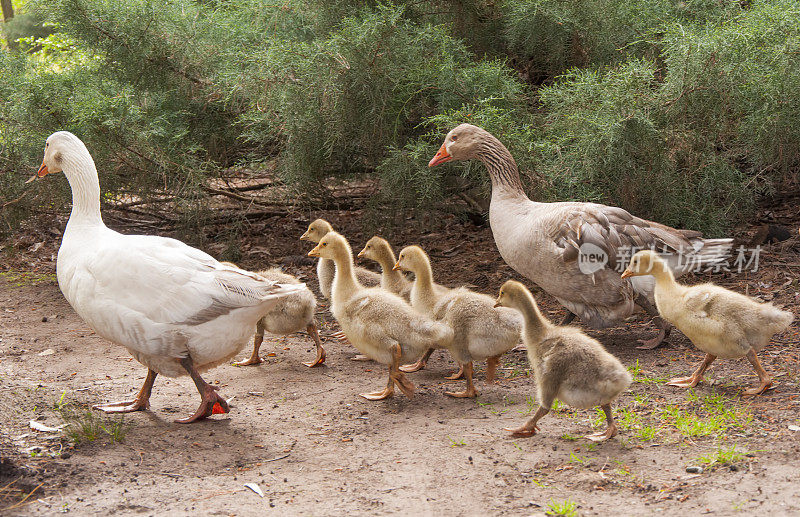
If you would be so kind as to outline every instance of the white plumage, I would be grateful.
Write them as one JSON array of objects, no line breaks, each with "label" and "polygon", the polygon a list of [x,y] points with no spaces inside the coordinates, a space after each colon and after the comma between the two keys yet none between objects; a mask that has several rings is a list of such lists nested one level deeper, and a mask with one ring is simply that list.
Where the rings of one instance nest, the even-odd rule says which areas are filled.
[{"label": "white plumage", "polygon": [[174,239],[155,236],[121,234],[106,227],[100,215],[100,193],[98,176],[92,157],[82,142],[70,132],[56,132],[47,139],[43,164],[37,176],[64,171],[72,189],[73,207],[58,254],[57,275],[59,286],[71,306],[100,336],[127,348],[136,359],[152,370],[137,400],[99,407],[107,411],[133,411],[146,408],[155,373],[168,376],[191,375],[204,398],[196,415],[184,421],[193,421],[215,412],[227,412],[226,403],[200,377],[198,372],[228,361],[245,345],[255,324],[281,297],[303,288],[303,285],[281,285],[235,267],[222,265],[209,255]]}]

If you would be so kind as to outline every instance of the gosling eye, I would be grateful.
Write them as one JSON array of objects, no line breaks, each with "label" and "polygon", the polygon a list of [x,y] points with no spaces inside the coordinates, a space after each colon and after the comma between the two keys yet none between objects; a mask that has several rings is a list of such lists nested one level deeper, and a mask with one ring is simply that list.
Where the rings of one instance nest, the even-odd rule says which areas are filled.
[{"label": "gosling eye", "polygon": [[323,245],[321,246],[325,247],[329,244],[326,242],[325,242],[321,244]]}]

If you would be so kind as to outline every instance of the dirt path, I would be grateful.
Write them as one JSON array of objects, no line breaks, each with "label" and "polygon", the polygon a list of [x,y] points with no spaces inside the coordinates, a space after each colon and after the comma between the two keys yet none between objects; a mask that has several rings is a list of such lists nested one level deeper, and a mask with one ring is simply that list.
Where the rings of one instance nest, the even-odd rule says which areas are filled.
[{"label": "dirt path", "polygon": [[[63,423],[55,404],[67,401],[71,406],[125,398],[139,389],[146,371],[121,348],[95,336],[67,305],[51,274],[27,275],[7,271],[0,276],[0,377],[2,415],[2,455],[14,463],[0,464],[0,487],[19,480],[0,492],[0,509],[42,486],[11,514],[102,514],[303,515],[537,515],[568,499],[581,515],[642,515],[673,511],[682,514],[746,515],[759,511],[782,516],[800,512],[796,475],[800,470],[800,434],[788,426],[800,426],[798,323],[762,353],[764,366],[778,378],[778,389],[752,401],[740,398],[738,392],[756,381],[746,361],[717,361],[707,380],[692,393],[663,385],[666,377],[689,374],[701,356],[678,332],[667,347],[650,353],[633,349],[636,339],[649,336],[654,329],[643,320],[595,334],[634,371],[637,380],[616,406],[622,432],[618,438],[596,446],[582,439],[598,416],[590,411],[558,410],[541,420],[541,434],[529,439],[511,439],[501,428],[521,424],[533,408],[534,386],[522,351],[504,356],[499,384],[485,386],[481,363],[478,376],[481,395],[476,401],[449,399],[443,392],[462,384],[442,379],[456,367],[444,352],[437,352],[426,370],[410,376],[419,389],[416,398],[369,402],[356,395],[383,387],[386,372],[376,364],[350,361],[355,350],[327,339],[328,360],[324,368],[308,369],[299,362],[313,358],[313,343],[303,334],[266,342],[261,354],[275,353],[259,367],[222,366],[206,374],[234,404],[230,414],[187,427],[171,420],[192,414],[199,400],[190,379],[157,379],[149,411],[126,415],[124,441],[113,444],[105,431],[93,442],[74,446],[67,438],[43,439],[56,433],[39,433],[28,427],[30,419],[52,426]],[[510,273],[497,258],[484,229],[467,238],[472,266],[452,252],[453,242],[436,240],[441,270],[492,293]],[[777,289],[783,274],[768,270],[748,280],[752,289],[796,308],[797,283]],[[733,465],[707,469],[701,476],[685,472],[703,456],[734,448]],[[336,329],[324,309],[320,314],[324,336]],[[538,295],[555,319],[562,311],[549,298]],[[313,266],[290,267],[311,283]],[[256,482],[265,494],[262,499],[243,484]],[[293,256],[302,252],[288,245],[275,252]],[[772,273],[776,280],[763,288]]]}]

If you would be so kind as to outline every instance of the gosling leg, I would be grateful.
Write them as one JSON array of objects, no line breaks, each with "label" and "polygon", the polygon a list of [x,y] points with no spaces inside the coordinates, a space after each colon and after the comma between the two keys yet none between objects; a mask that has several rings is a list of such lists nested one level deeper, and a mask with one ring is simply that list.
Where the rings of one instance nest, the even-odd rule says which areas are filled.
[{"label": "gosling leg", "polygon": [[538,420],[547,414],[550,410],[542,406],[540,406],[532,418],[527,421],[524,425],[518,428],[504,428],[504,430],[511,432],[513,437],[527,437],[534,436],[539,429],[537,425]]},{"label": "gosling leg", "polygon": [[426,366],[429,359],[434,350],[433,348],[428,348],[425,352],[421,358],[417,362],[410,364],[400,366],[400,371],[408,373],[412,373],[422,369]]},{"label": "gosling leg", "polygon": [[750,388],[743,391],[742,396],[752,396],[761,394],[774,388],[772,378],[765,370],[760,363],[754,350],[750,350],[746,356],[748,360],[752,365],[758,376],[760,381],[759,387],[755,388]]},{"label": "gosling leg", "polygon": [[317,328],[316,323],[313,321],[305,328],[314,341],[316,346],[317,355],[314,361],[303,362],[302,364],[308,367],[316,367],[321,366],[324,364],[326,357],[326,353],[322,345]]},{"label": "gosling leg", "polygon": [[614,420],[610,403],[601,406],[605,414],[607,423],[607,429],[604,431],[585,436],[588,439],[592,441],[599,442],[606,440],[617,435],[618,429]]},{"label": "gosling leg", "polygon": [[716,358],[716,356],[710,354],[706,354],[705,358],[696,371],[690,377],[675,378],[671,379],[666,385],[689,388],[694,387],[699,383],[708,367]]},{"label": "gosling leg", "polygon": [[253,350],[251,356],[248,360],[239,362],[234,362],[233,366],[240,366],[257,365],[262,363],[259,354],[260,347],[263,342],[265,330],[262,321],[258,321],[257,328],[253,343]]},{"label": "gosling leg", "polygon": [[465,390],[460,392],[445,392],[446,395],[457,398],[473,398],[479,396],[473,382],[473,362],[470,361],[462,365],[464,376],[466,379],[467,385]]}]

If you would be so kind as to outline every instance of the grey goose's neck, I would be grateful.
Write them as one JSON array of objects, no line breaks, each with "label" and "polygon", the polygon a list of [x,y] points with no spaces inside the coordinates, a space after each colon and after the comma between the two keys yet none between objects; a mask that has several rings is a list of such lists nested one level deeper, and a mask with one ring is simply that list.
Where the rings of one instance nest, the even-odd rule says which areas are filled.
[{"label": "grey goose's neck", "polygon": [[518,167],[513,157],[506,147],[493,135],[488,134],[488,136],[480,145],[476,156],[486,167],[491,179],[493,190],[501,190],[508,193],[512,193],[527,198],[524,191],[519,175]]}]

